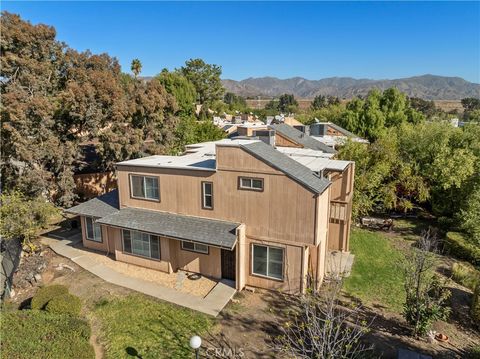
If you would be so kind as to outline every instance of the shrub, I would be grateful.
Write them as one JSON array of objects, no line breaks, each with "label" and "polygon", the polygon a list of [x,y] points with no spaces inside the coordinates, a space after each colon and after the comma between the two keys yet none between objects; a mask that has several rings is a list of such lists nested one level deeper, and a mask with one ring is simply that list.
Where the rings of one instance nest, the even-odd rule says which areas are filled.
[{"label": "shrub", "polygon": [[21,239],[28,242],[36,237],[37,233],[41,228],[46,226],[53,217],[59,214],[59,210],[52,204],[47,202],[41,198],[30,199],[18,191],[7,193],[0,195],[0,234],[7,239]]},{"label": "shrub", "polygon": [[2,324],[0,328],[0,333],[2,340],[1,346],[2,358],[28,359],[33,358],[90,359],[96,358],[92,347],[89,343],[91,333],[90,328],[87,322],[81,319],[65,315],[49,313],[44,311],[28,310],[20,310],[22,311],[2,312]]},{"label": "shrub", "polygon": [[473,266],[467,264],[459,263],[454,263],[452,267],[452,277],[455,282],[473,290],[474,290],[476,285],[480,282],[480,272],[476,270]]},{"label": "shrub", "polygon": [[46,306],[46,311],[53,313],[61,314],[65,314],[73,316],[78,316],[80,313],[82,304],[80,298],[74,295],[68,293],[66,294],[56,296],[49,301]]},{"label": "shrub", "polygon": [[477,284],[474,291],[473,296],[471,307],[471,315],[472,317],[476,323],[480,323],[480,283],[478,284]]},{"label": "shrub", "polygon": [[454,256],[467,261],[471,263],[476,266],[480,266],[480,247],[472,243],[468,242],[463,234],[458,232],[448,232],[446,236],[444,244],[447,252]]},{"label": "shrub", "polygon": [[412,332],[413,336],[426,335],[435,320],[444,320],[448,317],[450,310],[448,303],[451,293],[444,285],[436,274],[435,270],[438,260],[435,254],[437,243],[436,237],[429,232],[431,231],[426,231],[418,242],[417,247],[412,249],[412,251],[405,254],[405,259],[402,264],[405,278],[404,286],[406,295],[406,301],[404,305],[403,315],[408,324],[412,326]]},{"label": "shrub", "polygon": [[480,359],[480,345],[479,345],[477,346],[476,346],[469,348],[465,354],[464,359]]},{"label": "shrub", "polygon": [[68,293],[68,288],[62,285],[52,285],[50,286],[42,287],[36,292],[32,299],[31,304],[31,308],[40,310],[45,308],[49,301],[55,297],[63,295]]}]

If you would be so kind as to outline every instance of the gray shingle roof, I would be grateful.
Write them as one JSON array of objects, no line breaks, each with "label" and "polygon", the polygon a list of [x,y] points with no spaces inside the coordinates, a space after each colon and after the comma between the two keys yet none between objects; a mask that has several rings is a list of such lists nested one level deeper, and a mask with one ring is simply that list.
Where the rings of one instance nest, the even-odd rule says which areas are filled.
[{"label": "gray shingle roof", "polygon": [[349,137],[353,137],[358,138],[358,136],[347,130],[339,126],[334,123],[330,122],[328,122],[328,126],[329,126],[333,128],[339,132],[340,132],[346,136]]},{"label": "gray shingle roof", "polygon": [[256,157],[284,173],[289,177],[298,182],[302,185],[315,193],[319,194],[329,187],[330,183],[327,179],[316,176],[310,169],[284,154],[281,153],[272,147],[262,142],[255,142],[253,143],[241,145],[246,151]]},{"label": "gray shingle roof", "polygon": [[295,142],[309,149],[322,151],[326,153],[336,153],[336,151],[330,147],[322,143],[307,135],[293,127],[283,123],[281,124],[270,125],[270,127],[282,135]]},{"label": "gray shingle roof", "polygon": [[118,212],[119,208],[118,190],[116,189],[107,193],[66,210],[66,212],[78,215],[89,216],[99,218],[104,217],[113,213]]},{"label": "gray shingle roof", "polygon": [[97,223],[146,232],[175,239],[187,240],[229,249],[232,250],[236,242],[236,229],[240,224],[236,223],[183,215],[133,208],[122,208],[122,209],[97,221]]}]

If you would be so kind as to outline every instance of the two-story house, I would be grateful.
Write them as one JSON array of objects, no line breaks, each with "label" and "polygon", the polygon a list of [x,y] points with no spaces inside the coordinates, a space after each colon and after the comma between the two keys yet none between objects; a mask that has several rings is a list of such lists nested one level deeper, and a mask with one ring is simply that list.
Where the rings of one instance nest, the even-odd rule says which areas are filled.
[{"label": "two-story house", "polygon": [[72,208],[68,212],[80,215],[84,247],[110,253],[117,260],[171,273],[179,269],[199,273],[217,279],[225,278],[234,281],[237,291],[247,286],[282,290],[292,293],[304,291],[308,285],[321,283],[325,274],[327,250],[348,251],[348,235],[350,223],[350,208],[353,185],[354,163],[347,161],[337,161],[321,151],[295,147],[275,147],[255,139],[228,139],[189,146],[182,156],[153,156],[120,162],[116,166],[118,189]]}]

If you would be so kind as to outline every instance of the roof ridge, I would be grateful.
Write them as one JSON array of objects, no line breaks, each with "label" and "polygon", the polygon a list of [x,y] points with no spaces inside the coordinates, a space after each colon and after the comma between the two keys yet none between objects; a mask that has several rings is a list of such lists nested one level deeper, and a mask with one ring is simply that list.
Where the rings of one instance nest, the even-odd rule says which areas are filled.
[{"label": "roof ridge", "polygon": [[324,190],[330,186],[331,182],[314,174],[308,167],[291,158],[287,155],[280,152],[271,146],[260,141],[253,143],[240,145],[240,147],[244,149],[249,153],[271,166],[279,170],[289,177],[302,185],[308,189],[318,194],[323,193]]},{"label": "roof ridge", "polygon": [[314,138],[291,126],[283,123],[280,124],[274,124],[269,126],[282,135],[293,141],[302,145],[307,148],[315,150],[320,150],[326,153],[334,153],[338,152],[333,149],[319,141],[315,140]]}]

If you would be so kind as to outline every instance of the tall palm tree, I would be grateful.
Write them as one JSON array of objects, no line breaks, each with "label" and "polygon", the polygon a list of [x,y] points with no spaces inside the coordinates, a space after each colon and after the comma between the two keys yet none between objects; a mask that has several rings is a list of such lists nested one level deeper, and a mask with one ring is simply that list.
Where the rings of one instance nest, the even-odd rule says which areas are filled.
[{"label": "tall palm tree", "polygon": [[142,69],[142,64],[140,60],[138,59],[133,59],[131,65],[131,70],[136,78],[138,76]]}]

